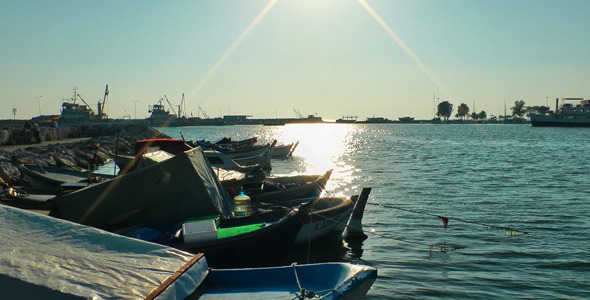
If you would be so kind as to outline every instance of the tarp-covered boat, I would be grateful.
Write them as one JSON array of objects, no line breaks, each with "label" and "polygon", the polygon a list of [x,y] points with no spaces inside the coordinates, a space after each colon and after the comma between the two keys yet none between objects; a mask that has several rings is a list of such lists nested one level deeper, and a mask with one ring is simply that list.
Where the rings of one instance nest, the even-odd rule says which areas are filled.
[{"label": "tarp-covered boat", "polygon": [[61,218],[83,224],[112,231],[139,224],[150,227],[159,228],[177,222],[181,222],[191,217],[209,215],[219,215],[223,218],[229,218],[232,214],[232,205],[222,196],[224,191],[204,157],[201,148],[195,148],[176,155],[159,163],[128,173],[120,175],[111,180],[100,183],[54,198],[55,208],[51,214]]},{"label": "tarp-covered boat", "polygon": [[326,263],[259,268],[217,270],[208,268],[207,259],[201,254],[196,255],[172,248],[112,234],[98,229],[61,220],[18,209],[0,205],[0,238],[10,243],[0,243],[0,299],[7,299],[222,299],[302,299],[312,295],[317,299],[360,299],[366,294],[377,277],[377,270],[373,267],[344,263]]}]

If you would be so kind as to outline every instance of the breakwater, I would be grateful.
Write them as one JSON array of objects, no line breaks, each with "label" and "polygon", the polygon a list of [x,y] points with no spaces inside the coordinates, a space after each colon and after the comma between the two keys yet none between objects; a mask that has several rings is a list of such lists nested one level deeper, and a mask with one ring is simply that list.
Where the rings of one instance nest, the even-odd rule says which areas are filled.
[{"label": "breakwater", "polygon": [[76,126],[55,128],[51,127],[40,127],[41,143],[27,143],[23,140],[24,128],[7,128],[0,130],[0,183],[11,185],[19,185],[26,184],[23,180],[22,175],[18,168],[19,164],[30,164],[44,166],[53,166],[74,169],[86,169],[90,167],[89,160],[96,155],[96,165],[102,165],[112,158],[113,153],[134,153],[135,142],[139,139],[169,137],[144,124],[111,125],[103,124]]}]

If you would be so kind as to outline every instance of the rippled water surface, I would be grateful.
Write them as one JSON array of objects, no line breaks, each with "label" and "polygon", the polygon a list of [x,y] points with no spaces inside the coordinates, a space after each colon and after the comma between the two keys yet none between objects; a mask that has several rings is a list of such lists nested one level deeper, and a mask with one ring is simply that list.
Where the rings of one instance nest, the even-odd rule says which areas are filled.
[{"label": "rippled water surface", "polygon": [[[529,125],[410,125],[400,124],[366,125],[324,124],[320,125],[291,124],[284,126],[239,126],[158,128],[162,132],[180,138],[180,130],[186,139],[216,141],[226,136],[236,140],[258,135],[260,142],[269,142],[276,138],[280,143],[300,142],[292,158],[287,160],[273,160],[273,175],[304,174],[320,174],[330,169],[335,169],[326,191],[327,195],[357,195],[363,187],[373,187],[363,221],[363,227],[369,238],[360,245],[344,247],[339,259],[378,267],[379,277],[368,294],[367,299],[399,298],[432,299],[517,298],[590,298],[590,166],[590,129],[572,128],[533,128]],[[447,217],[449,221],[446,230],[438,216]]]}]

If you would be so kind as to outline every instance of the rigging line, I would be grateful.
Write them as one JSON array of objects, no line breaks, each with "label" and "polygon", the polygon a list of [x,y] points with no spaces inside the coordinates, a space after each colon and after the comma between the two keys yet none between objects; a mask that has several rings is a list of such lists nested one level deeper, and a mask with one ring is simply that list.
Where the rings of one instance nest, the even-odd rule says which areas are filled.
[{"label": "rigging line", "polygon": [[459,218],[453,217],[448,217],[429,213],[415,210],[411,209],[403,208],[385,204],[379,203],[366,203],[370,205],[380,206],[388,208],[411,212],[413,213],[427,215],[436,217],[442,219],[452,220],[461,222],[466,223],[485,226],[489,228],[494,228],[509,231],[516,233],[529,234],[529,232],[513,229],[508,227],[493,225],[471,221]]},{"label": "rigging line", "polygon": [[[429,248],[429,252],[433,254],[433,248],[437,244],[429,244],[418,242],[405,240],[405,239],[384,234],[378,233],[373,230],[370,230],[369,233],[374,236],[376,236],[398,242],[404,243],[408,245],[415,245],[426,246]],[[332,219],[310,211],[309,213],[315,215],[324,219],[332,221],[345,226],[346,228],[358,230],[362,230],[363,229],[352,225],[346,224],[337,220]],[[441,245],[443,246],[439,246],[439,252],[447,252],[450,250],[459,249],[455,247],[445,245]]]}]

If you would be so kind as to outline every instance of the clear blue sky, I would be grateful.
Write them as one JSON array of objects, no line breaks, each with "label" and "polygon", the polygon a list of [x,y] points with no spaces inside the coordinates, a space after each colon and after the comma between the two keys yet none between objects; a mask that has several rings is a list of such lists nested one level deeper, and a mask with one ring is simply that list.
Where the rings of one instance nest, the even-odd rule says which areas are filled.
[{"label": "clear blue sky", "polygon": [[18,108],[17,119],[30,118],[42,114],[59,114],[63,99],[72,97],[74,86],[85,100],[94,106],[103,96],[105,85],[109,84],[110,96],[106,106],[109,117],[148,117],[148,107],[166,94],[172,104],[179,105],[184,92],[187,115],[197,116],[198,105],[211,117],[229,114],[247,114],[257,118],[296,117],[294,109],[304,115],[315,114],[328,120],[354,114],[361,120],[373,116],[395,119],[406,115],[426,120],[433,117],[436,99],[450,101],[456,107],[463,102],[476,111],[485,110],[488,115],[503,114],[505,101],[509,109],[516,100],[522,99],[529,105],[554,105],[556,97],[590,97],[589,71],[590,67],[590,1],[502,0],[365,0],[300,0],[130,1],[0,1],[0,24],[2,31],[0,42],[0,119],[13,119],[12,108]]}]

